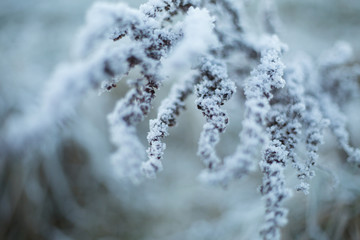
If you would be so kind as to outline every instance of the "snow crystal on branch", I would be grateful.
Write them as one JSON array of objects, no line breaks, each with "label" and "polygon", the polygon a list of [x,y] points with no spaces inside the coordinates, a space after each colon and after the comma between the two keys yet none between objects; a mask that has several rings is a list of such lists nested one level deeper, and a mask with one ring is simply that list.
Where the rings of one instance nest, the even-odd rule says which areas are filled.
[{"label": "snow crystal on branch", "polygon": [[282,207],[283,201],[290,197],[291,193],[285,186],[285,182],[284,169],[290,161],[299,166],[298,171],[303,170],[307,173],[304,168],[298,162],[295,151],[296,145],[300,139],[301,128],[302,126],[301,122],[305,109],[305,105],[303,96],[304,90],[301,85],[303,81],[303,75],[301,69],[298,65],[294,65],[287,68],[285,72],[285,77],[287,84],[285,88],[276,92],[276,94],[270,103],[271,108],[268,112],[266,118],[267,132],[271,141],[266,146],[263,155],[263,160],[259,163],[263,174],[263,183],[260,187],[260,191],[265,201],[265,222],[260,233],[263,239],[281,239],[281,233],[280,228],[288,222],[286,217],[288,210]]},{"label": "snow crystal on branch", "polygon": [[305,141],[307,154],[307,158],[304,165],[298,162],[294,162],[294,166],[298,171],[298,178],[302,181],[297,187],[297,191],[302,191],[306,194],[310,193],[309,192],[309,183],[304,181],[312,178],[316,173],[312,170],[311,170],[313,166],[317,164],[319,146],[323,143],[323,129],[327,127],[329,123],[328,119],[325,119],[321,113],[319,104],[317,100],[310,95],[305,97],[306,110],[303,114],[302,122],[305,128]]},{"label": "snow crystal on branch", "polygon": [[[281,113],[285,115],[285,119],[283,123],[282,135],[279,139],[285,146],[288,153],[288,157],[290,162],[297,165],[297,157],[295,152],[296,146],[299,141],[302,126],[301,121],[304,115],[305,108],[304,95],[304,87],[303,89],[304,75],[302,69],[299,63],[290,65],[285,72],[284,77],[286,81],[286,86],[284,90],[278,94],[272,102],[282,108]],[[276,115],[271,118],[276,119]]]},{"label": "snow crystal on branch", "polygon": [[[307,194],[310,186],[309,181],[315,174],[315,167],[318,163],[319,146],[323,143],[323,131],[327,126],[336,137],[340,148],[348,155],[347,161],[360,166],[360,149],[350,145],[350,135],[346,128],[346,117],[341,110],[345,105],[360,95],[359,79],[360,67],[352,57],[352,49],[347,43],[341,42],[321,56],[316,65],[305,57],[288,55],[293,60],[286,69],[281,59],[286,47],[276,36],[259,37],[252,35],[243,24],[242,12],[247,9],[230,0],[150,0],[138,9],[131,8],[124,4],[96,3],[88,12],[85,26],[81,30],[75,45],[75,58],[73,62],[64,64],[58,67],[45,87],[40,99],[40,106],[35,111],[27,106],[25,116],[7,122],[6,137],[0,137],[1,156],[19,152],[25,156],[27,151],[36,145],[58,124],[69,118],[89,89],[101,88],[103,92],[108,92],[135,67],[139,72],[139,78],[128,81],[130,89],[122,99],[118,100],[114,109],[108,116],[111,141],[116,149],[109,157],[116,176],[127,178],[138,184],[144,177],[155,178],[157,173],[163,169],[162,162],[166,145],[163,139],[169,135],[169,128],[175,125],[179,114],[184,110],[187,97],[194,92],[196,96],[195,104],[206,120],[200,136],[197,154],[206,166],[199,177],[203,181],[224,186],[233,180],[241,178],[256,168],[258,159],[263,178],[259,189],[265,202],[265,221],[260,233],[262,239],[281,239],[280,228],[287,223],[287,210],[283,206],[284,201],[292,195],[285,182],[284,170],[290,163],[295,169],[300,183],[294,188]],[[221,160],[215,149],[228,124],[228,115],[222,107],[236,91],[234,78],[245,93],[237,100],[244,101],[244,117],[239,135],[240,143],[233,154]],[[151,111],[156,94],[165,78],[181,80],[174,83],[168,96],[161,102],[156,118],[149,121],[148,146],[147,151],[137,136],[137,127]],[[259,29],[267,34],[276,32],[279,28],[277,15],[272,0],[265,0],[260,6],[265,21],[259,21],[263,25]],[[247,75],[252,68],[249,78],[243,81],[242,76]],[[299,142],[305,145],[305,152]],[[35,153],[31,149],[30,158]]]},{"label": "snow crystal on branch", "polygon": [[204,125],[199,142],[198,154],[201,158],[207,168],[210,170],[218,168],[221,161],[217,155],[215,149],[215,147],[219,140],[219,134],[225,131],[225,129],[228,123],[228,118],[226,112],[220,108],[227,100],[229,100],[235,91],[235,83],[229,79],[225,65],[217,60],[208,58],[204,58],[200,68],[202,81],[196,86],[196,92],[197,98],[195,102],[199,110],[201,110],[206,119],[207,123]]},{"label": "snow crystal on branch", "polygon": [[285,83],[283,77],[284,64],[281,62],[280,57],[286,46],[281,43],[275,35],[272,38],[268,39],[267,44],[261,54],[261,63],[251,72],[251,76],[246,82],[244,91],[246,96],[245,107],[245,118],[242,123],[243,127],[240,136],[241,143],[238,147],[234,155],[225,158],[224,163],[216,172],[212,172],[206,171],[202,173],[201,178],[206,181],[216,183],[225,184],[232,179],[240,178],[254,169],[255,165],[253,159],[256,159],[260,147],[268,140],[267,135],[264,129],[266,124],[266,116],[270,108],[269,103],[273,96],[271,91],[284,87]]},{"label": "snow crystal on branch", "polygon": [[116,152],[112,154],[111,161],[120,177],[128,177],[135,182],[139,182],[141,178],[140,171],[141,162],[145,160],[145,151],[140,141],[136,135],[136,125],[143,120],[144,116],[146,116],[150,110],[152,101],[155,97],[155,90],[158,89],[160,82],[159,76],[153,75],[145,74],[146,83],[136,82],[135,84],[135,88],[128,92],[124,99],[120,100],[117,104],[114,110],[108,117],[110,127],[111,139],[112,141],[118,148]]},{"label": "snow crystal on branch", "polygon": [[[151,107],[151,103],[155,96],[155,92],[159,87],[162,80],[160,76],[156,76],[160,73],[161,60],[166,59],[165,63],[179,65],[185,65],[188,70],[193,64],[186,65],[193,62],[196,63],[197,59],[202,55],[204,55],[213,43],[210,39],[214,37],[212,33],[213,25],[213,21],[206,10],[198,9],[187,6],[188,11],[184,21],[180,22],[174,26],[163,27],[159,22],[164,21],[164,19],[157,16],[163,12],[171,11],[171,7],[174,3],[157,2],[151,1],[154,3],[159,3],[159,9],[152,7],[157,10],[152,12],[144,5],[140,7],[143,25],[132,27],[133,36],[129,36],[132,40],[141,42],[141,49],[138,51],[143,51],[145,57],[136,62],[141,66],[143,74],[147,82],[143,87],[140,80],[136,92],[125,101],[121,100],[110,117],[111,133],[120,135],[125,138],[132,138],[134,143],[137,138],[132,130],[130,135],[125,135],[130,132],[118,132],[124,127],[117,127],[117,125],[122,125],[135,126],[147,114]],[[174,113],[170,113],[166,116],[160,111],[159,120],[150,122],[151,131],[148,138],[150,145],[148,152],[149,156],[149,160],[142,164],[142,172],[149,177],[154,177],[157,171],[162,169],[161,159],[165,145],[161,142],[159,138],[164,136],[168,126],[173,123],[166,121],[170,118],[174,119]],[[127,148],[132,148],[123,141],[117,141],[115,136],[113,143],[117,145],[118,151],[112,155],[112,162],[116,165],[124,165],[124,172],[129,173],[137,172],[134,170],[129,171],[127,166],[138,168],[140,172],[140,165],[144,160],[143,155],[135,154],[131,157],[121,152],[125,151],[128,152]],[[140,107],[139,117],[130,121],[125,119],[131,111]],[[186,89],[178,89],[173,91],[180,91],[185,90],[182,94],[188,95],[189,82],[185,84]],[[152,23],[152,28],[147,28],[141,29],[140,27],[154,21],[159,24]],[[175,101],[179,95],[171,98],[171,104],[179,104]],[[133,147],[138,146],[137,151],[141,151],[139,139]],[[172,110],[178,111],[181,106],[181,104],[174,107]],[[172,106],[164,103],[163,108],[172,108]],[[196,42],[192,41],[193,37],[196,37]],[[197,21],[197,26],[192,23]],[[189,48],[189,44],[194,46]],[[167,56],[170,51],[170,57]],[[163,7],[162,11],[158,10]],[[167,68],[166,64],[163,68]]]},{"label": "snow crystal on branch", "polygon": [[[174,72],[175,68],[179,71],[179,69],[188,70],[195,65],[199,65],[199,60],[200,56],[206,55],[210,47],[216,44],[216,39],[212,31],[214,26],[213,21],[206,10],[190,8],[184,20],[174,27],[180,29],[183,37],[181,42],[175,46],[169,57],[163,61],[164,63],[162,67],[164,74]],[[168,127],[175,125],[175,116],[179,114],[179,110],[184,106],[184,101],[187,96],[192,93],[192,89],[198,80],[192,76],[178,85],[174,85],[168,98],[163,101],[159,109],[157,120],[150,120],[150,131],[148,135],[148,141],[150,145],[148,151],[149,160],[142,164],[142,171],[147,177],[154,178],[157,172],[162,170],[161,161],[166,145],[160,140],[168,134]]]},{"label": "snow crystal on branch", "polygon": [[[268,115],[269,123],[277,122],[277,129],[270,130],[273,135],[277,130],[277,139],[285,146],[288,153],[289,162],[292,162],[293,167],[298,171],[298,177],[301,183],[296,187],[298,191],[302,191],[308,193],[309,184],[305,181],[311,178],[315,173],[310,169],[316,164],[318,147],[322,142],[322,129],[326,126],[326,122],[321,114],[316,100],[312,96],[307,94],[303,86],[305,82],[307,67],[308,62],[306,56],[299,56],[302,60],[292,63],[285,71],[285,77],[287,84],[284,90],[280,91],[272,101],[272,105],[273,110],[277,109],[277,112],[272,110],[273,114]],[[304,126],[305,132],[305,141],[307,153],[307,158],[304,162],[300,160],[295,151],[298,142],[302,140],[301,131]],[[282,119],[280,124],[279,119]]]},{"label": "snow crystal on branch", "polygon": [[[181,33],[164,28],[160,28],[161,24],[154,21],[150,21],[148,16],[121,4],[100,3],[94,5],[89,11],[87,19],[87,23],[81,31],[77,45],[78,55],[75,62],[62,65],[57,68],[52,78],[47,85],[41,100],[41,105],[35,113],[29,114],[23,119],[19,120],[24,123],[14,122],[13,127],[10,126],[8,133],[8,141],[12,142],[11,146],[22,146],[35,138],[39,138],[54,124],[67,118],[82,97],[89,89],[98,87],[102,81],[116,78],[121,79],[132,68],[141,63],[144,68],[151,68],[152,63],[146,62],[147,59],[154,60],[159,60],[165,53],[169,51],[170,45],[177,41],[181,37]],[[119,35],[128,34],[133,41],[129,41],[124,44],[119,44],[108,39],[102,39],[103,35],[116,28],[125,30]],[[110,89],[113,84],[110,80],[110,84],[103,85],[106,89]],[[176,8],[175,4],[171,4],[172,8]],[[24,129],[17,127],[24,126]],[[147,69],[143,71],[150,71]]]},{"label": "snow crystal on branch", "polygon": [[[280,240],[281,236],[279,228],[287,224],[287,218],[286,218],[288,210],[282,207],[281,206],[284,200],[288,198],[292,193],[284,186],[285,183],[284,170],[287,160],[287,156],[288,154],[284,145],[276,139],[276,136],[272,136],[273,138],[266,148],[264,152],[263,160],[260,162],[260,166],[263,173],[263,182],[260,188],[260,191],[265,201],[265,222],[260,233],[264,240]],[[275,129],[276,125],[274,125]]]},{"label": "snow crystal on branch", "polygon": [[[184,37],[184,30],[187,27],[183,27],[184,23],[173,26],[165,26],[163,22],[171,21],[171,18],[178,14],[180,11],[184,12],[188,11],[194,14],[189,13],[186,19],[196,16],[203,11],[198,9],[191,8],[193,2],[173,1],[158,1],[150,1],[140,6],[139,10],[132,10],[119,12],[121,17],[116,17],[115,22],[112,39],[118,41],[127,36],[131,42],[139,42],[147,57],[158,61],[163,57],[167,56],[170,49]],[[110,90],[112,85],[111,82],[103,86]],[[128,17],[123,16],[122,14],[128,14]],[[136,61],[134,65],[138,64]]]},{"label": "snow crystal on branch", "polygon": [[156,173],[162,170],[162,165],[161,160],[163,157],[164,151],[166,147],[166,144],[162,142],[162,139],[169,134],[168,129],[176,124],[176,117],[180,114],[180,110],[185,109],[185,101],[188,96],[193,92],[194,85],[198,78],[192,75],[190,76],[185,76],[182,81],[178,83],[173,86],[168,97],[163,100],[159,108],[157,118],[150,121],[150,130],[147,137],[149,143],[149,147],[147,151],[148,155],[148,160],[142,164],[142,170],[145,175],[150,178],[154,178],[156,175]]}]

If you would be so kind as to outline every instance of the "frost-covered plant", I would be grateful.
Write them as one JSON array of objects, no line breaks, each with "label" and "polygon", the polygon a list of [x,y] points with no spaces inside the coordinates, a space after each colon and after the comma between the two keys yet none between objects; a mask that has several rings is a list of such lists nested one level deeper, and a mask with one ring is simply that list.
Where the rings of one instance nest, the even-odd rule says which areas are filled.
[{"label": "frost-covered plant", "polygon": [[[82,29],[75,45],[76,61],[60,66],[46,86],[37,110],[10,122],[4,142],[7,152],[17,152],[26,146],[34,147],[34,140],[43,139],[54,125],[71,117],[73,108],[79,103],[86,92],[95,88],[105,95],[118,85],[131,70],[138,71],[139,78],[127,82],[130,89],[108,116],[111,141],[116,148],[110,157],[114,172],[119,178],[128,178],[137,183],[143,181],[144,177],[155,178],[163,168],[162,162],[166,145],[163,139],[169,135],[169,128],[175,126],[179,115],[185,108],[187,98],[192,94],[196,95],[195,106],[206,119],[199,138],[198,154],[205,167],[200,176],[200,180],[207,183],[224,186],[255,171],[258,164],[263,175],[263,180],[259,190],[265,202],[265,220],[259,236],[264,239],[281,239],[281,227],[287,223],[287,211],[282,203],[291,196],[291,188],[308,193],[310,188],[309,181],[315,175],[319,148],[324,140],[324,129],[329,128],[348,157],[348,163],[360,166],[360,150],[349,143],[349,134],[346,129],[346,119],[340,108],[359,94],[359,82],[360,68],[351,58],[352,49],[347,43],[340,43],[315,61],[301,54],[285,62],[282,55],[289,49],[275,34],[278,20],[270,0],[263,9],[263,33],[255,37],[242,26],[242,11],[229,0],[150,0],[138,9],[131,8],[124,4],[96,3],[88,13],[86,23]],[[236,91],[240,94],[239,101],[244,104],[239,143],[235,151],[222,159],[215,149],[230,120],[224,105],[235,95]],[[137,126],[152,110],[157,93],[165,81],[176,77],[180,73],[181,77],[173,85],[168,95],[161,103],[157,111],[157,116],[149,121],[148,147],[143,145],[137,134]],[[296,187],[288,186],[285,171],[289,165],[294,166],[299,182]],[[301,153],[304,147],[306,154]]]}]

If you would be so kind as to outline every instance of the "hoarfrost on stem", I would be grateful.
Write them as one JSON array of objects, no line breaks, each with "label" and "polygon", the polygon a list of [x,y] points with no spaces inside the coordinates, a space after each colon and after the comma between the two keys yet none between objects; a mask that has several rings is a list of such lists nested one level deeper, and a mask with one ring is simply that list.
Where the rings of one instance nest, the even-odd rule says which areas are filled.
[{"label": "hoarfrost on stem", "polygon": [[[109,93],[133,69],[139,70],[138,77],[128,81],[130,90],[116,102],[114,109],[107,117],[110,133],[110,139],[115,148],[109,159],[116,176],[129,179],[138,184],[144,177],[155,178],[163,168],[162,162],[166,145],[163,139],[169,135],[169,128],[176,125],[178,116],[185,108],[185,102],[192,93],[196,96],[195,105],[206,119],[200,135],[197,154],[205,166],[199,177],[203,182],[224,186],[251,173],[259,163],[263,178],[259,190],[265,203],[265,219],[259,235],[264,239],[281,239],[281,227],[286,226],[288,209],[283,207],[284,201],[290,198],[292,188],[308,194],[310,187],[309,181],[322,163],[319,159],[319,148],[324,142],[324,130],[328,127],[337,140],[339,148],[347,154],[347,161],[360,167],[360,149],[352,145],[343,108],[351,101],[360,96],[359,78],[360,66],[353,57],[353,51],[350,45],[341,41],[315,60],[304,54],[288,57],[286,67],[282,57],[287,48],[274,33],[279,32],[280,22],[273,0],[261,3],[261,29],[265,32],[259,36],[249,33],[243,23],[245,9],[244,4],[226,0],[150,0],[135,10],[125,4],[97,3],[88,12],[85,25],[80,31],[74,47],[74,61],[57,67],[40,96],[38,108],[25,107],[26,115],[7,121],[5,137],[1,137],[3,155],[20,152],[24,154],[45,138],[56,127],[72,116],[74,111],[89,90],[94,89]],[[215,151],[221,135],[228,128],[229,118],[225,105],[236,92],[237,88],[239,107],[244,105],[242,121],[234,124],[242,126],[239,135],[240,141],[234,153],[222,159]],[[149,121],[148,148],[143,145],[137,134],[138,126],[152,110],[157,92],[166,79],[173,84],[168,96],[162,100],[155,118]],[[295,170],[298,186],[287,184],[285,170],[290,164]]]},{"label": "hoarfrost on stem", "polygon": [[209,171],[215,170],[220,167],[221,161],[215,152],[215,147],[219,140],[219,134],[225,131],[225,129],[228,123],[228,118],[226,112],[220,108],[228,100],[229,100],[235,91],[235,86],[234,82],[230,80],[227,74],[227,70],[225,64],[210,58],[204,58],[200,68],[202,81],[195,87],[197,98],[195,102],[199,110],[201,110],[206,119],[206,123],[203,127],[199,142],[198,154]]},{"label": "hoarfrost on stem", "polygon": [[268,140],[265,130],[266,123],[265,119],[270,107],[269,103],[273,96],[271,91],[284,87],[285,82],[282,76],[285,65],[281,62],[280,57],[286,46],[280,42],[276,36],[267,38],[268,44],[264,46],[264,49],[261,53],[261,63],[251,72],[251,76],[246,82],[244,88],[245,98],[246,96],[244,118],[242,124],[243,128],[239,135],[241,143],[234,154],[225,158],[222,166],[217,170],[213,172],[208,171],[204,171],[201,176],[202,180],[220,184],[227,184],[230,180],[243,177],[249,172],[254,170],[256,164],[253,159],[257,157],[261,146]]},{"label": "hoarfrost on stem", "polygon": [[197,77],[192,74],[190,74],[183,77],[181,81],[173,86],[168,97],[163,100],[159,108],[157,118],[149,121],[150,129],[147,138],[149,145],[147,152],[148,156],[148,160],[142,163],[142,170],[145,175],[150,178],[154,178],[157,172],[161,171],[163,169],[161,161],[160,161],[163,157],[164,151],[167,145],[161,141],[164,137],[169,135],[168,129],[176,124],[176,117],[180,114],[180,110],[185,109],[185,101],[188,96],[193,92],[194,85],[197,79]]}]

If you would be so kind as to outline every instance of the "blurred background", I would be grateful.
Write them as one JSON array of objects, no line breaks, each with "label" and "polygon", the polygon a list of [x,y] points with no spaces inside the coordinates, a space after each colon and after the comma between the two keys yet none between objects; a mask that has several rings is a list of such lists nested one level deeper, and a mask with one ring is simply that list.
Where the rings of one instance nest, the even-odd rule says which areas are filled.
[{"label": "blurred background", "polygon": [[[166,139],[167,147],[164,158],[164,171],[155,179],[137,185],[114,176],[109,163],[109,156],[114,149],[110,142],[106,117],[113,109],[117,100],[123,96],[127,90],[126,84],[121,84],[110,93],[99,96],[95,90],[86,95],[72,118],[62,124],[59,131],[49,132],[48,139],[29,154],[16,153],[0,154],[0,239],[122,239],[184,239],[209,240],[256,239],[264,215],[264,204],[257,189],[261,182],[261,173],[256,172],[224,189],[203,185],[196,178],[203,167],[196,155],[198,139],[204,120],[200,112],[196,110],[193,97],[188,100],[187,110],[181,114],[176,127],[170,130],[170,136]],[[28,107],[36,104],[45,84],[58,64],[72,59],[72,45],[78,31],[84,23],[86,10],[93,4],[93,0],[62,1],[26,0],[1,0],[0,8],[0,135],[4,134],[8,123],[12,118],[21,116]],[[311,190],[308,196],[298,192],[285,204],[289,209],[289,223],[283,230],[283,239],[360,239],[360,182],[359,171],[344,163],[346,156],[336,147],[337,143],[330,133],[326,132],[325,143],[320,150],[319,168],[311,183]],[[289,56],[301,50],[315,58],[338,40],[348,41],[354,49],[355,61],[360,62],[360,0],[324,0],[312,1],[278,0],[276,5],[280,22],[279,37],[290,46]],[[237,100],[241,96],[235,96],[226,106],[230,115],[230,124],[218,147],[219,155],[224,156],[234,151],[238,142],[242,109]],[[360,99],[355,99],[341,110],[346,113],[352,146],[360,147]],[[243,1],[250,18],[247,28],[256,29],[256,20],[263,1]],[[148,128],[148,120],[156,116],[156,107],[139,127],[139,135],[145,145]],[[170,80],[164,86],[155,102],[155,106],[159,104],[171,85]],[[296,182],[296,174],[290,170],[287,174],[287,185],[294,186]],[[127,3],[136,8],[143,2],[132,0]]]}]

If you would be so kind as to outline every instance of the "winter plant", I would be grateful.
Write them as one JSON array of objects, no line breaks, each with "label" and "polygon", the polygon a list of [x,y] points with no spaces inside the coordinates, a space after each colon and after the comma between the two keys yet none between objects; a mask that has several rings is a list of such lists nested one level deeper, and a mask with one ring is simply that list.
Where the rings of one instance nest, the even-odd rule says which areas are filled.
[{"label": "winter plant", "polygon": [[[261,239],[281,239],[281,227],[287,224],[287,209],[283,203],[291,198],[293,191],[300,191],[307,195],[311,187],[309,182],[315,175],[318,164],[318,149],[324,141],[324,130],[330,130],[347,156],[347,164],[360,168],[360,148],[351,145],[342,108],[359,94],[360,65],[353,61],[351,45],[341,41],[315,60],[303,53],[286,58],[286,53],[292,50],[276,35],[281,27],[274,5],[269,0],[263,7],[261,33],[253,33],[246,24],[244,9],[229,0],[150,0],[137,9],[131,8],[122,3],[97,3],[88,12],[85,25],[81,30],[75,43],[76,61],[59,66],[45,87],[37,108],[11,121],[3,141],[3,154],[20,151],[25,152],[35,147],[34,142],[44,141],[55,126],[71,118],[74,109],[88,91],[99,89],[101,97],[112,92],[131,72],[137,72],[137,79],[127,78],[128,90],[125,96],[119,100],[111,113],[107,116],[111,141],[115,148],[109,159],[116,175],[121,178],[130,179],[135,183],[141,183],[147,178],[154,178],[163,170],[164,153],[166,149],[165,138],[176,124],[179,116],[185,109],[186,101],[191,95],[195,96],[195,103],[186,108],[197,108],[203,115],[205,122],[199,137],[197,154],[204,167],[198,178],[204,183],[224,187],[259,169],[263,176],[259,192],[263,197],[265,208],[264,220],[260,233]],[[231,120],[224,107],[231,98],[235,98],[242,113],[242,121],[234,124],[239,125],[240,133],[236,150],[221,158],[215,149]],[[157,112],[156,118],[150,120],[146,147],[138,136],[137,127],[151,111]],[[164,82],[171,82],[172,88],[157,109],[152,104]],[[284,171],[294,167],[298,180],[297,186],[288,186]]]}]

